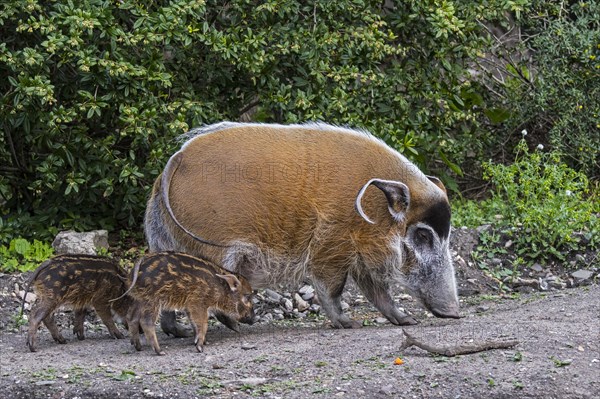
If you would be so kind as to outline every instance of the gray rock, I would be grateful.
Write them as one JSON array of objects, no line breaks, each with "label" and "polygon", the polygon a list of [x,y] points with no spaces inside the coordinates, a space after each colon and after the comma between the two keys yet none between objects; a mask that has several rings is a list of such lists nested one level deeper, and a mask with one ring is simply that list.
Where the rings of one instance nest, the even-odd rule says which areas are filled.
[{"label": "gray rock", "polygon": [[593,275],[594,274],[593,272],[588,270],[581,269],[571,273],[571,275],[572,277],[578,280],[585,280],[590,279]]},{"label": "gray rock", "polygon": [[265,289],[264,293],[265,293],[266,298],[265,299],[269,302],[274,303],[278,303],[281,301],[282,297],[280,294],[270,289]]},{"label": "gray rock", "polygon": [[580,254],[576,254],[575,257],[577,261],[578,262],[584,264],[586,263],[586,260],[584,256]]},{"label": "gray rock", "polygon": [[382,317],[378,317],[375,319],[375,323],[380,324],[385,324],[389,321],[386,318]]},{"label": "gray rock", "polygon": [[241,346],[241,349],[246,350],[256,349],[257,346],[254,344],[244,342]]},{"label": "gray rock", "polygon": [[350,308],[348,307],[350,307],[348,303],[344,301],[341,301],[341,305],[342,311],[344,311],[348,309]]},{"label": "gray rock", "polygon": [[299,312],[303,312],[309,308],[311,306],[298,294],[294,294],[294,299],[296,303],[296,308],[297,308]]},{"label": "gray rock", "polygon": [[383,386],[379,391],[379,393],[386,396],[390,396],[394,394],[395,390],[393,385],[385,385],[387,386]]},{"label": "gray rock", "polygon": [[291,300],[287,298],[284,298],[282,301],[282,305],[284,306],[284,310],[288,313],[292,312],[294,308]]},{"label": "gray rock", "polygon": [[321,306],[317,304],[312,304],[309,309],[309,311],[316,313],[319,313],[321,308]]},{"label": "gray rock", "polygon": [[545,269],[538,263],[536,263],[530,268],[534,271],[538,273],[540,273]]},{"label": "gray rock", "polygon": [[477,307],[476,310],[477,313],[482,313],[487,311],[491,308],[489,306],[481,305]]},{"label": "gray rock", "polygon": [[302,295],[309,293],[314,293],[314,288],[310,285],[305,285],[299,289],[298,292],[301,296]]},{"label": "gray rock", "polygon": [[56,254],[79,254],[96,255],[101,248],[108,249],[108,232],[105,230],[98,230],[94,231],[80,233],[72,231],[62,231],[56,236],[52,244]]},{"label": "gray rock", "polygon": [[307,292],[301,295],[302,299],[306,301],[309,301],[313,299],[315,295],[314,296],[314,291],[310,291],[312,292]]},{"label": "gray rock", "polygon": [[476,228],[477,232],[481,234],[481,233],[486,232],[490,230],[491,230],[492,226],[490,224],[486,224],[481,226],[480,226]]}]

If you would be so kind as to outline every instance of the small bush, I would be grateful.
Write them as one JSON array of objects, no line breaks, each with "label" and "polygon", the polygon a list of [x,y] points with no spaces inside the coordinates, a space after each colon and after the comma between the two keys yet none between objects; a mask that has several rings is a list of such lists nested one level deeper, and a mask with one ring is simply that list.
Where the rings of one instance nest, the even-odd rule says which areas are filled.
[{"label": "small bush", "polygon": [[[541,146],[530,152],[524,140],[520,140],[516,150],[516,158],[513,164],[507,165],[488,163],[484,164],[485,178],[493,184],[492,197],[477,204],[473,202],[455,203],[455,225],[468,225],[493,224],[495,229],[508,235],[513,242],[518,256],[527,261],[556,259],[564,260],[569,252],[578,250],[585,246],[597,247],[600,243],[600,219],[595,214],[600,212],[600,202],[597,197],[589,192],[588,181],[585,175],[572,169],[564,163],[558,151],[544,152]],[[488,239],[486,243],[491,247],[497,246],[498,240]]]},{"label": "small bush", "polygon": [[53,248],[48,244],[35,240],[30,242],[22,238],[17,238],[10,241],[9,245],[0,245],[0,272],[10,273],[13,272],[24,272],[36,269],[40,263],[51,257],[53,253]]}]

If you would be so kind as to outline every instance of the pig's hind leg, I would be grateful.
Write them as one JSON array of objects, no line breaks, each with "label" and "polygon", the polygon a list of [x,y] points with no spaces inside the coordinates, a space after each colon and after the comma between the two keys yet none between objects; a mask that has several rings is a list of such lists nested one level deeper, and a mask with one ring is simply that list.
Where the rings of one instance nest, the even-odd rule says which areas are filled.
[{"label": "pig's hind leg", "polygon": [[34,307],[30,314],[29,319],[29,326],[27,340],[27,345],[31,352],[36,352],[37,334],[37,330],[41,322],[45,320],[47,316],[53,312],[56,307],[56,304],[47,301],[43,301]]},{"label": "pig's hind leg", "polygon": [[315,286],[320,303],[331,322],[334,328],[357,328],[362,327],[360,323],[351,319],[343,313],[341,302],[341,297],[347,278],[347,273],[343,272],[332,274],[320,273],[318,268],[313,274],[314,280],[313,282]]},{"label": "pig's hind leg", "polygon": [[127,316],[127,320],[129,333],[130,337],[130,341],[137,351],[141,351],[142,348],[140,338],[140,332],[141,328],[140,323],[140,317],[141,317],[139,305],[135,304],[129,309]]},{"label": "pig's hind leg", "polygon": [[109,333],[113,338],[122,339],[125,337],[119,330],[116,326],[114,321],[112,317],[112,314],[109,303],[96,303],[94,305],[96,312],[108,329]]}]

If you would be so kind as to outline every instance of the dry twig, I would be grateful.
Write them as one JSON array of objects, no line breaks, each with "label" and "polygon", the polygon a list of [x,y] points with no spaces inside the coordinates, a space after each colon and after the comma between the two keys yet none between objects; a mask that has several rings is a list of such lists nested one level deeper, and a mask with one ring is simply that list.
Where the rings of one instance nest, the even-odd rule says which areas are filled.
[{"label": "dry twig", "polygon": [[508,348],[518,345],[519,341],[515,339],[503,340],[487,340],[478,342],[468,343],[458,345],[438,346],[429,345],[418,340],[403,329],[403,332],[406,338],[399,350],[403,350],[411,346],[416,346],[428,352],[450,357],[458,355],[474,353],[494,349],[501,349]]}]

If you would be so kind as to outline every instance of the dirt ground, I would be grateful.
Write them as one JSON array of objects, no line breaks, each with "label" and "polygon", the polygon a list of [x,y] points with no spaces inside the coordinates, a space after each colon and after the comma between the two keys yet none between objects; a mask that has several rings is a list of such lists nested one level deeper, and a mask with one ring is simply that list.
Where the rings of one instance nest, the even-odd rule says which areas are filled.
[{"label": "dirt ground", "polygon": [[[516,347],[453,357],[435,356],[415,347],[399,351],[403,337],[401,328],[378,321],[357,330],[333,330],[323,317],[275,321],[246,326],[237,334],[216,323],[211,325],[204,353],[196,352],[191,338],[170,338],[159,332],[159,340],[167,355],[159,357],[146,345],[141,353],[134,350],[127,340],[111,340],[103,325],[87,322],[86,341],[78,341],[66,327],[62,332],[69,342],[64,345],[55,344],[45,328],[40,328],[38,353],[31,353],[25,345],[26,327],[14,325],[15,303],[3,304],[0,310],[0,366],[0,398],[168,398],[233,397],[312,398],[327,397],[362,398],[366,397],[439,398],[598,398],[600,393],[600,286],[592,285],[585,287],[504,297],[488,294],[461,298],[461,320],[447,320],[430,317],[410,299],[401,300],[401,305],[419,319],[420,324],[406,329],[429,344],[456,344],[490,338],[517,338],[520,342]],[[381,317],[369,303],[349,308],[354,318],[372,321]],[[68,314],[63,314],[62,324],[69,325]],[[399,366],[393,363],[398,356],[405,362]],[[4,278],[5,286],[15,282]]]}]

